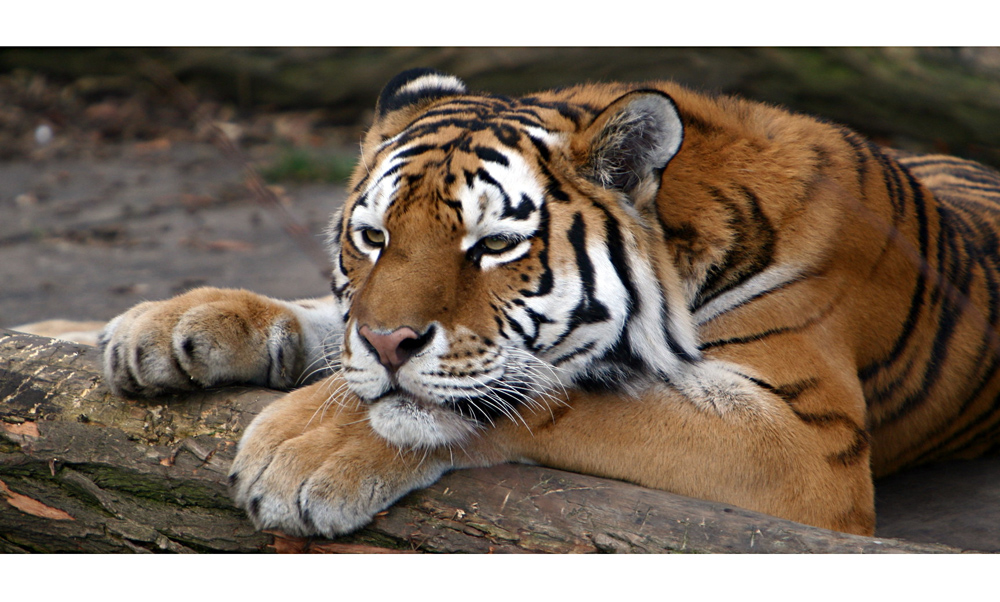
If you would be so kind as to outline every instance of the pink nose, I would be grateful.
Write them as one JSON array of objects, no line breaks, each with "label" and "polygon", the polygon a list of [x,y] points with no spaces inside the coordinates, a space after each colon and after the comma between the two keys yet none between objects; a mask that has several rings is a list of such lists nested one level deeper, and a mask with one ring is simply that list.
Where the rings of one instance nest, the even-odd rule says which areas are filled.
[{"label": "pink nose", "polygon": [[380,363],[391,371],[395,371],[411,357],[421,347],[419,334],[409,327],[401,327],[389,334],[380,334],[372,331],[366,324],[359,329],[359,334],[367,340],[378,355]]}]

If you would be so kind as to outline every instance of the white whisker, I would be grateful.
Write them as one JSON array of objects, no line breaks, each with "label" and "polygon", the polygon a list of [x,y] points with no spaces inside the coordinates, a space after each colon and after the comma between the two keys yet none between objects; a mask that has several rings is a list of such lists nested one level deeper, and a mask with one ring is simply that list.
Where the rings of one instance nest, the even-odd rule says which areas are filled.
[{"label": "white whisker", "polygon": [[340,355],[343,343],[343,332],[335,331],[327,332],[320,344],[324,351],[306,366],[297,380],[294,386],[297,387],[312,380],[317,374],[337,372],[341,368]]},{"label": "white whisker", "polygon": [[[328,378],[321,387],[321,389],[326,397],[324,401],[314,412],[303,428],[303,432],[307,429],[318,414],[320,423],[325,417],[326,412],[330,405],[334,403],[338,404],[338,416],[344,405],[344,400],[349,392],[349,384],[338,378],[339,374]],[[340,381],[337,387],[331,394],[329,391],[335,381]]]}]

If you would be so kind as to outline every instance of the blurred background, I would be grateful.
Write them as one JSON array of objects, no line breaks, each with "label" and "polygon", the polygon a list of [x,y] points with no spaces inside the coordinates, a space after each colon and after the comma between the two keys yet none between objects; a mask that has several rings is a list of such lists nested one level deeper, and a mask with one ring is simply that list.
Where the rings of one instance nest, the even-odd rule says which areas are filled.
[{"label": "blurred background", "polygon": [[239,146],[249,164],[264,177],[294,222],[320,242],[328,214],[343,200],[343,186],[381,86],[399,70],[428,65],[463,77],[471,88],[513,94],[588,81],[673,79],[705,92],[738,94],[821,116],[851,126],[880,143],[918,151],[943,151],[1000,166],[1000,48],[497,48],[0,48],[0,327],[53,318],[107,320],[138,301],[165,297],[198,285],[241,286],[279,297],[317,296],[328,290],[318,261],[309,258],[286,232],[289,220],[258,204],[247,190],[243,168],[212,144],[212,124],[218,124]]},{"label": "blurred background", "polygon": [[[321,243],[328,216],[345,198],[343,186],[381,86],[398,71],[415,66],[431,66],[463,77],[471,88],[513,94],[588,81],[673,79],[705,92],[738,94],[846,124],[881,144],[922,152],[946,152],[1000,167],[1000,48],[506,48],[0,48],[0,328],[54,318],[104,321],[142,300],[161,299],[200,285],[242,287],[280,298],[316,297],[328,293],[323,262],[306,252]],[[879,534],[1000,552],[1000,460],[922,468],[879,482]],[[247,169],[260,174],[277,202],[263,206],[247,188]],[[215,125],[236,142],[242,156],[235,159],[213,142]]]}]

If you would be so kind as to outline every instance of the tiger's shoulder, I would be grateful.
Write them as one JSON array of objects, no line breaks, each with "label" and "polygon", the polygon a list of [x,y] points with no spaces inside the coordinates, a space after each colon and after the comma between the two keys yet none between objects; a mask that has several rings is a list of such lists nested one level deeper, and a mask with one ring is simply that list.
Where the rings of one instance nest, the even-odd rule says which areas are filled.
[{"label": "tiger's shoulder", "polygon": [[704,95],[667,81],[641,84],[595,84],[551,92],[545,98],[594,108],[605,106],[621,94],[640,89],[654,89],[671,96],[684,127],[684,143],[663,172],[654,212],[665,244],[681,274],[703,354],[741,364],[773,356],[759,365],[767,383],[774,373],[793,382],[774,387],[803,416],[829,414],[830,404],[808,410],[806,391],[826,377],[807,371],[788,375],[775,351],[801,349],[803,341],[834,328],[846,359],[837,366],[843,380],[859,379],[867,412],[857,449],[872,448],[872,466],[876,476],[935,459],[976,455],[995,443],[1000,352],[996,242],[1000,219],[1000,172],[973,161],[943,154],[919,154],[882,147],[849,128],[827,120],[736,97]]}]

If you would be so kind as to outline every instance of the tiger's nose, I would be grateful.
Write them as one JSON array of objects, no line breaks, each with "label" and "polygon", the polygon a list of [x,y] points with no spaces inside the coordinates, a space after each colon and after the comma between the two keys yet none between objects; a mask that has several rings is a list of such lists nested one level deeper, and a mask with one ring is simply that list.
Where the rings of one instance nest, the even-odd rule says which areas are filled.
[{"label": "tiger's nose", "polygon": [[433,336],[433,325],[422,336],[409,327],[401,327],[388,334],[381,334],[374,331],[367,325],[362,325],[358,332],[368,343],[373,351],[377,353],[380,363],[387,368],[390,372],[394,372],[414,355],[426,346]]}]

